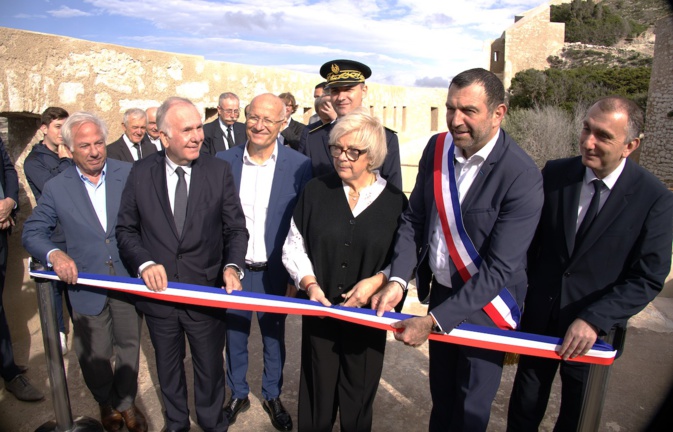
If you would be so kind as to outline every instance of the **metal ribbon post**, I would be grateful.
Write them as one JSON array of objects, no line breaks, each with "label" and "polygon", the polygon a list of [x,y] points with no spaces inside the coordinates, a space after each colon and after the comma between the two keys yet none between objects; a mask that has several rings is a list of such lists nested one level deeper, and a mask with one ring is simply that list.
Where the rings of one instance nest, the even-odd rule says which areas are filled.
[{"label": "metal ribbon post", "polygon": [[[611,369],[611,365],[607,366],[602,365],[592,364],[589,369],[589,373],[585,389],[580,417],[577,429],[578,432],[594,432],[599,430],[600,422],[609,380],[609,374]],[[603,340],[612,345],[615,338],[615,329],[614,327]],[[615,349],[622,350],[622,347],[615,347]]]},{"label": "metal ribbon post", "polygon": [[[47,369],[49,377],[54,411],[56,420],[49,421],[37,428],[35,432],[105,432],[102,426],[97,420],[87,417],[79,417],[73,421],[69,396],[57,324],[54,309],[51,284],[49,280],[35,277],[38,299],[38,306],[42,331],[45,355],[47,363]],[[44,266],[34,258],[30,258],[30,269],[36,271],[45,270]]]}]

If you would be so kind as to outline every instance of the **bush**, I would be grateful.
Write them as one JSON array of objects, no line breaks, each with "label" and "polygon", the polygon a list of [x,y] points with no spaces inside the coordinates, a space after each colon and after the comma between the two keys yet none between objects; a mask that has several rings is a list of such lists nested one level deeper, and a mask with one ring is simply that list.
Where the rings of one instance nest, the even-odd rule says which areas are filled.
[{"label": "bush", "polygon": [[548,106],[540,108],[522,109],[514,109],[509,111],[502,126],[530,156],[541,169],[548,160],[570,157],[578,154],[579,133],[581,129],[584,113],[586,109],[584,105],[577,109],[576,114],[571,114],[560,108]]},{"label": "bush", "polygon": [[584,1],[574,0],[570,3],[551,6],[550,18],[552,22],[561,22],[566,24],[565,31],[565,41],[607,46],[612,46],[624,38],[639,34],[643,31],[638,23],[628,21],[614,11],[611,7],[600,4],[596,4],[591,0]]}]

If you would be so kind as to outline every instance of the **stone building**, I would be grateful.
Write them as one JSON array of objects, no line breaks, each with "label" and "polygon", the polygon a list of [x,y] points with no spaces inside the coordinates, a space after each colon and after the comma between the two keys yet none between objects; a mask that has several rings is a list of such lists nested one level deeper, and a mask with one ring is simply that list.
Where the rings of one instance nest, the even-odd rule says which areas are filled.
[{"label": "stone building", "polygon": [[[188,98],[200,109],[205,120],[215,119],[219,93],[231,90],[239,96],[243,107],[256,95],[266,92],[277,94],[288,91],[294,94],[300,107],[294,115],[295,120],[305,123],[313,113],[313,90],[315,85],[323,80],[317,72],[320,65],[316,64],[316,74],[303,73],[271,67],[261,67],[207,60],[198,56],[138,49],[59,36],[0,27],[0,116],[7,119],[7,131],[3,138],[13,159],[20,168],[32,145],[40,139],[39,116],[47,106],[60,106],[71,112],[82,110],[94,112],[104,119],[109,129],[109,143],[115,140],[122,134],[121,123],[123,111],[132,107],[145,108],[158,105],[168,97],[176,95]],[[384,85],[368,82],[369,91],[364,103],[369,106],[371,113],[381,119],[385,126],[397,131],[402,145],[446,127],[442,119],[447,89],[414,88]],[[405,190],[410,191],[415,179],[416,166],[421,149],[412,149],[403,169]]]},{"label": "stone building", "polygon": [[515,23],[504,31],[501,37],[486,44],[485,50],[489,53],[489,69],[501,79],[506,89],[510,86],[512,79],[517,72],[531,68],[541,70],[548,68],[547,58],[561,50],[564,46],[565,24],[550,22],[550,5],[566,3],[570,0],[552,0],[519,15],[515,16]]},{"label": "stone building", "polygon": [[673,34],[673,15],[658,20],[655,26],[656,40],[647,104],[645,138],[643,142],[640,158],[640,164],[661,179],[669,188],[673,189]]}]

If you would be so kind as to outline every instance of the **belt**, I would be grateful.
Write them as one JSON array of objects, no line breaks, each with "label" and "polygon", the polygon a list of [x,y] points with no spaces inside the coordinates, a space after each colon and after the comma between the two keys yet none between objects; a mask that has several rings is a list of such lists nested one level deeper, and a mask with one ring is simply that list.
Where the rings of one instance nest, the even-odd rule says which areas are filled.
[{"label": "belt", "polygon": [[265,263],[246,263],[245,265],[246,269],[252,272],[257,272],[266,271],[268,268],[268,263],[264,262]]}]

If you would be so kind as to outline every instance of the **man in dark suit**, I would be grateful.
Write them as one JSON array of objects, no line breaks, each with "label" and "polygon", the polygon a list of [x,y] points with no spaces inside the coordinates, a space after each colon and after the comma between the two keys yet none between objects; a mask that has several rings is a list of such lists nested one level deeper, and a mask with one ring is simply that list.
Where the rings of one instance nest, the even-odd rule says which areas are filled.
[{"label": "man in dark suit", "polygon": [[298,149],[301,136],[306,126],[302,123],[293,120],[291,116],[295,113],[298,107],[296,100],[293,94],[288,91],[277,96],[284,102],[285,108],[286,125],[282,130],[280,134],[282,138],[282,144],[290,147],[295,150]]},{"label": "man in dark suit", "polygon": [[[75,165],[70,167],[46,183],[40,200],[25,224],[22,237],[24,246],[29,253],[51,266],[61,280],[67,284],[73,312],[74,346],[86,384],[100,406],[102,423],[107,431],[119,430],[125,425],[132,432],[147,431],[147,423],[143,414],[134,404],[137,388],[141,319],[133,303],[133,297],[123,293],[77,285],[78,272],[124,276],[129,276],[120,259],[114,234],[121,196],[131,165],[127,163],[106,158],[106,128],[102,120],[89,113],[79,112],[70,116],[63,125],[62,135],[72,154]],[[53,241],[52,233],[58,224],[62,228],[65,238],[65,249]],[[114,369],[111,361],[114,356]]]},{"label": "man in dark suit", "polygon": [[[282,247],[289,230],[292,213],[298,196],[311,176],[311,166],[308,158],[277,143],[277,137],[285,116],[284,101],[271,94],[264,94],[256,97],[251,101],[247,125],[249,139],[247,144],[217,154],[217,157],[229,162],[245,215],[247,228],[250,235],[246,257],[245,277],[242,281],[244,291],[294,297],[296,290],[282,262]],[[263,406],[275,428],[282,431],[292,430],[292,420],[280,401],[285,357],[285,314],[279,314],[258,312],[257,316],[263,340],[264,350],[264,372],[262,383]],[[229,309],[227,313],[227,341],[226,350],[227,382],[233,395],[225,407],[231,425],[235,420],[237,415],[249,407],[249,388],[246,378],[248,363],[248,341],[253,312]]]},{"label": "man in dark suit", "polygon": [[240,102],[238,96],[230,92],[225,92],[220,95],[217,109],[219,118],[203,126],[204,137],[204,141],[200,151],[215,157],[217,152],[226,150],[235,146],[242,145],[247,141],[245,124],[241,123],[237,121],[240,114]]},{"label": "man in dark suit", "polygon": [[147,118],[147,129],[145,137],[143,139],[144,142],[150,142],[156,147],[157,151],[162,151],[163,149],[160,138],[160,134],[157,125],[156,118],[156,114],[158,107],[150,107],[145,110]]},{"label": "man in dark suit", "polygon": [[3,299],[8,253],[8,235],[14,225],[14,217],[18,207],[18,198],[19,186],[17,174],[13,164],[6,150],[3,142],[0,138],[0,188],[0,316],[0,374],[4,381],[6,390],[13,394],[20,401],[39,401],[44,399],[43,393],[32,385],[28,378],[24,375],[27,369],[15,364],[11,337],[7,321]]},{"label": "man in dark suit", "polygon": [[572,360],[587,353],[597,339],[612,332],[623,333],[628,319],[640,311],[659,293],[670,270],[673,214],[673,196],[658,179],[627,158],[639,146],[643,123],[643,112],[633,101],[620,97],[607,97],[596,102],[587,112],[580,138],[580,157],[547,162],[543,171],[545,199],[541,221],[529,254],[529,288],[522,323],[522,331],[565,338],[558,352],[563,361],[521,356],[509,406],[508,430],[517,431],[537,430],[545,412],[553,380],[559,365],[562,382],[561,408],[555,430],[576,431],[590,366]]},{"label": "man in dark suit", "polygon": [[[333,108],[337,115],[337,120],[361,106],[368,90],[365,81],[372,73],[369,67],[361,63],[350,60],[333,60],[322,65],[320,73],[327,81],[326,90],[329,90]],[[300,141],[298,151],[309,157],[312,161],[314,178],[335,171],[333,159],[329,152],[328,146],[329,134],[334,123],[327,123],[312,129],[305,128]],[[402,191],[402,180],[398,138],[395,132],[386,127],[387,155],[380,169],[381,176]]]},{"label": "man in dark suit", "polygon": [[[125,188],[118,218],[117,233],[121,257],[130,269],[140,275],[149,289],[158,292],[166,289],[168,281],[215,287],[224,286],[228,292],[241,289],[241,278],[248,238],[245,221],[229,164],[199,152],[203,141],[203,127],[199,112],[188,99],[174,97],[166,100],[158,109],[157,120],[165,153],[156,153],[134,165]],[[156,357],[158,374],[165,411],[166,431],[187,431],[190,425],[184,366],[185,334],[189,340],[194,370],[194,398],[198,423],[204,431],[217,432],[227,431],[228,421],[222,410],[225,398],[223,360],[225,333],[223,310],[184,305],[150,299],[137,300],[136,307],[145,314]]]},{"label": "man in dark suit", "polygon": [[[506,113],[503,84],[495,75],[483,69],[471,69],[456,75],[450,84],[446,103],[449,134],[439,134],[431,138],[420,160],[417,180],[410,198],[409,208],[402,215],[391,266],[390,281],[372,300],[372,306],[381,314],[399,303],[416,264],[416,278],[419,298],[424,299],[429,294],[429,315],[397,322],[394,327],[403,330],[394,337],[412,347],[424,343],[432,331],[448,332],[463,322],[491,327],[516,328],[516,321],[504,327],[501,320],[509,319],[489,313],[488,305],[497,297],[509,297],[512,316],[522,307],[527,285],[526,274],[526,253],[535,231],[543,201],[541,175],[533,160],[499,127]],[[430,341],[430,388],[433,404],[430,420],[430,431],[462,430],[469,431],[486,431],[491,405],[500,383],[504,353],[482,349]]]},{"label": "man in dark suit", "polygon": [[157,152],[157,147],[148,139],[146,134],[147,124],[147,115],[142,109],[136,108],[131,108],[124,113],[122,125],[124,132],[120,138],[108,146],[107,153],[109,158],[132,163]]}]

